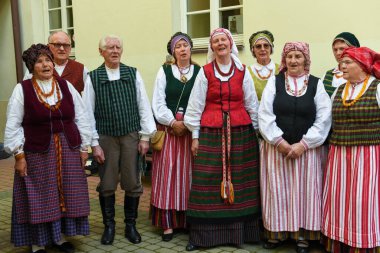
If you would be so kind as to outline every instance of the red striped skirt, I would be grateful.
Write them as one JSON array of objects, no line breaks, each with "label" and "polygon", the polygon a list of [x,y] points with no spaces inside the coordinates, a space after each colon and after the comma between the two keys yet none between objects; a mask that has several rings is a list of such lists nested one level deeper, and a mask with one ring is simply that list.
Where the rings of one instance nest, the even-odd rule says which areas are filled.
[{"label": "red striped skirt", "polygon": [[322,233],[333,240],[338,241],[355,248],[374,248],[380,246],[380,214],[379,210],[380,200],[380,145],[374,146],[335,146],[331,145],[330,147],[327,165],[324,180],[323,207],[323,214]]},{"label": "red striped skirt", "polygon": [[[172,210],[185,211],[187,208],[187,204],[189,196],[191,177],[191,170],[193,162],[191,151],[192,137],[190,131],[185,135],[180,137],[167,133],[165,136],[163,147],[161,151],[153,151],[152,164],[152,177],[151,200],[151,204],[155,207],[165,210]],[[163,125],[157,125],[158,130],[164,130]]]}]

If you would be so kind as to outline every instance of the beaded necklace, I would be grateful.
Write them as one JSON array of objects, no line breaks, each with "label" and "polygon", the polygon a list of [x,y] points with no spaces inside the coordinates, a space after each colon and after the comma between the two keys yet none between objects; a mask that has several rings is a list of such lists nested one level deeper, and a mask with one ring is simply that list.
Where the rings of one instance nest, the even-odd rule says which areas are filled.
[{"label": "beaded necklace", "polygon": [[348,92],[350,85],[351,87],[351,82],[349,81],[347,82],[345,87],[344,94],[342,102],[345,107],[349,107],[356,103],[359,98],[363,95],[365,90],[368,83],[369,77],[369,75],[367,75],[364,81],[362,88],[359,93],[355,98],[355,99],[348,103],[347,104],[346,100],[348,96]]},{"label": "beaded necklace", "polygon": [[231,60],[231,66],[228,72],[226,73],[222,72],[219,67],[215,60],[214,59],[213,64],[215,67],[217,71],[220,75],[225,77],[230,76],[232,72],[235,68],[235,65],[233,60]]},{"label": "beaded necklace", "polygon": [[[55,78],[53,78],[52,83],[52,90],[48,93],[43,93],[43,92],[37,83],[36,79],[34,78],[32,78],[32,83],[37,95],[38,100],[42,103],[44,107],[48,109],[53,111],[57,110],[60,106],[61,102],[61,96],[59,86],[56,81]],[[45,97],[45,99],[53,95],[54,95],[54,91],[56,91],[58,101],[57,101],[55,105],[49,105],[44,99]]]},{"label": "beaded necklace", "polygon": [[[190,71],[191,67],[191,65],[189,65],[186,67],[180,67],[176,64],[177,67],[180,73],[180,79],[182,83],[186,83],[188,80],[186,76]],[[186,73],[184,70],[186,70],[187,69]]]},{"label": "beaded necklace", "polygon": [[259,78],[263,80],[267,80],[271,75],[273,71],[272,69],[270,70],[268,71],[270,71],[268,75],[266,76],[261,76],[258,69],[255,67],[254,67]]},{"label": "beaded necklace", "polygon": [[301,95],[306,89],[308,84],[308,76],[306,75],[304,82],[304,84],[302,88],[297,92],[292,89],[291,88],[288,81],[288,74],[289,73],[285,72],[285,82],[286,90],[291,94],[297,97]]}]

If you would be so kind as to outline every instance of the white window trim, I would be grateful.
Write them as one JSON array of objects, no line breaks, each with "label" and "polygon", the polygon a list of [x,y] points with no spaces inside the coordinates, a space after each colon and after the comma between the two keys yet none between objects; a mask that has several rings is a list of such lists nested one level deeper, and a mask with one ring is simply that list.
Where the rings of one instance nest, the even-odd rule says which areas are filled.
[{"label": "white window trim", "polygon": [[[43,0],[44,18],[46,20],[45,25],[45,31],[46,45],[48,42],[48,38],[50,34],[50,32],[57,31],[65,31],[67,34],[68,29],[74,29],[75,31],[75,26],[71,27],[67,27],[67,9],[66,0],[60,0],[61,4],[61,7],[49,9],[48,2],[48,0],[44,1]],[[61,16],[62,28],[54,29],[50,29],[50,25],[49,12],[51,10],[61,10]],[[75,48],[71,48],[70,58],[75,56]],[[73,8],[73,5],[70,5],[71,8]]]},{"label": "white window trim", "polygon": [[[243,4],[234,6],[223,7],[219,7],[219,0],[210,0],[210,9],[191,12],[187,12],[187,0],[180,0],[179,9],[180,7],[180,23],[181,23],[180,27],[182,32],[187,32],[187,14],[195,14],[210,13],[210,31],[211,31],[219,27],[219,11],[223,11],[235,9],[239,8],[243,8]],[[202,38],[192,38],[193,42],[193,49],[196,51],[202,51],[208,48],[209,41],[209,37],[204,37]],[[244,38],[243,34],[234,34],[232,36],[237,46],[244,46]],[[218,11],[212,11],[216,9]],[[244,25],[243,28],[244,31]]]}]

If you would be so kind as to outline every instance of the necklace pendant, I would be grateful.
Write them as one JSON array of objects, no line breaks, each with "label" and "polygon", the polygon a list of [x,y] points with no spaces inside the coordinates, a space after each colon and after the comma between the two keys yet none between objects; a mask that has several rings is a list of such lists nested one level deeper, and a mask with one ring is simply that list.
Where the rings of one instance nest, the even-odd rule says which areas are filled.
[{"label": "necklace pendant", "polygon": [[180,78],[181,82],[186,83],[188,81],[185,75],[181,75]]}]

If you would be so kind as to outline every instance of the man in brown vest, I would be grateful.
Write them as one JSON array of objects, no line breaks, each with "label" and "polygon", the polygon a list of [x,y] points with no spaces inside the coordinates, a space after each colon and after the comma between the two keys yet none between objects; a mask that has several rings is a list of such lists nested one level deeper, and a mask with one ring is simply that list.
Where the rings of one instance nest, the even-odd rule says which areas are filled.
[{"label": "man in brown vest", "polygon": [[[54,69],[54,76],[62,78],[69,81],[76,89],[80,94],[82,93],[87,76],[88,70],[84,65],[76,61],[69,59],[71,51],[71,40],[68,34],[62,31],[58,31],[51,34],[48,39],[48,45],[52,53],[53,53],[55,66]],[[27,71],[24,77],[24,80],[31,78],[32,75]]]}]

